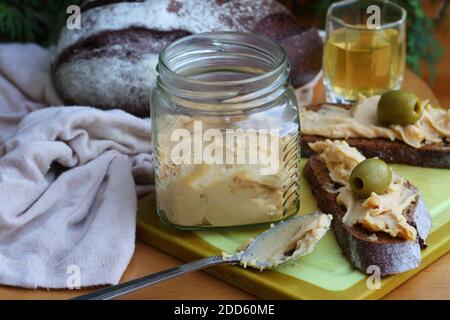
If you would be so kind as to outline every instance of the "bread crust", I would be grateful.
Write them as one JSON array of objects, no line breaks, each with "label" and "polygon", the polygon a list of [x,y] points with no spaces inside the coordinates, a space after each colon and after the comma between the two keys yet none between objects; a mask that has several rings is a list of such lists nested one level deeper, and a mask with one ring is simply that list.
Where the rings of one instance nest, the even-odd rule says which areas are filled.
[{"label": "bread crust", "polygon": [[57,55],[52,65],[52,77],[56,89],[66,104],[75,105],[88,105],[103,109],[123,108],[128,112],[140,117],[148,117],[150,113],[149,102],[152,83],[156,82],[156,75],[154,71],[157,55],[165,46],[182,37],[189,35],[191,33],[181,30],[173,30],[169,32],[150,30],[140,27],[131,27],[126,29],[102,32],[77,42]]},{"label": "bread crust", "polygon": [[[420,148],[415,148],[401,141],[393,141],[383,138],[367,139],[369,138],[352,138],[343,139],[351,146],[356,148],[367,158],[377,157],[388,163],[394,163],[436,168],[443,168],[450,169],[450,145],[444,142],[437,144],[425,144]],[[302,134],[301,145],[302,156],[308,158],[316,154],[309,146],[310,143],[327,139],[334,140],[344,140],[342,139],[332,139],[316,135],[312,135]],[[322,107],[322,103],[318,105],[307,106],[307,110],[318,110]],[[348,105],[332,105],[348,109]]]},{"label": "bread crust", "polygon": [[[340,246],[348,260],[356,267],[366,273],[373,273],[373,269],[367,269],[371,266],[378,266],[381,276],[398,273],[417,268],[420,264],[421,258],[420,249],[426,247],[425,240],[431,227],[431,218],[423,199],[419,193],[416,200],[403,213],[408,223],[417,230],[417,239],[413,241],[406,241],[398,238],[394,238],[383,232],[372,233],[367,231],[360,226],[348,227],[342,220],[347,209],[336,202],[337,195],[335,191],[338,186],[331,180],[328,170],[323,162],[319,160],[317,155],[313,155],[309,160],[303,173],[311,186],[312,192],[318,200],[318,206],[322,211],[333,215],[332,229]],[[417,190],[412,184],[406,182],[406,188]]]}]

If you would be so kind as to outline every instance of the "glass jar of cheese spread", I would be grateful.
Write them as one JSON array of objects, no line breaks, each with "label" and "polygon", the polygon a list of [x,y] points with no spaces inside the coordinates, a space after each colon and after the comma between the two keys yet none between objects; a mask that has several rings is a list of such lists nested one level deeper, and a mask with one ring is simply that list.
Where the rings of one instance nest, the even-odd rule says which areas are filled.
[{"label": "glass jar of cheese spread", "polygon": [[252,34],[228,32],[215,32],[188,36],[172,43],[161,52],[157,67],[157,84],[151,96],[151,111],[153,143],[156,166],[155,174],[156,184],[157,211],[162,221],[172,226],[183,229],[202,229],[214,227],[231,227],[253,225],[281,220],[297,212],[299,207],[300,126],[296,99],[289,81],[289,66],[284,50],[268,38]]}]

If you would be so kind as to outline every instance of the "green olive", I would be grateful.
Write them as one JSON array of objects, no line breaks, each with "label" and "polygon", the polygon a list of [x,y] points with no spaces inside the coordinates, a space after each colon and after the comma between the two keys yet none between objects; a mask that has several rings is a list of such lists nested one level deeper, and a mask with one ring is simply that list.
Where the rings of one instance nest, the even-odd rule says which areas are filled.
[{"label": "green olive", "polygon": [[372,159],[367,159],[359,163],[352,171],[350,178],[350,185],[354,194],[360,197],[365,198],[369,197],[373,191],[378,194],[383,194],[388,188],[392,179],[392,172],[385,162],[376,158],[370,158]]},{"label": "green olive", "polygon": [[398,124],[399,125],[408,125],[413,124],[418,120],[419,120],[423,112],[422,104],[416,95],[400,90],[387,91],[382,95],[378,103],[377,112],[379,121],[384,125]]}]

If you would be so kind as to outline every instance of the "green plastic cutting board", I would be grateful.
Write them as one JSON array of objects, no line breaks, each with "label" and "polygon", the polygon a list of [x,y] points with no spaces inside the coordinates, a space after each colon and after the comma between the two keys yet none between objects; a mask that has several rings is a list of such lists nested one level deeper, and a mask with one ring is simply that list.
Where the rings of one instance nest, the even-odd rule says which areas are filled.
[{"label": "green plastic cutting board", "polygon": [[[450,170],[413,167],[401,165],[391,165],[395,171],[409,180],[418,187],[429,208],[433,221],[432,229],[427,241],[428,247],[422,251],[422,262],[420,268],[400,274],[383,278],[380,289],[368,289],[367,283],[368,277],[350,265],[343,255],[331,231],[322,239],[312,253],[288,265],[280,267],[275,270],[261,272],[234,266],[219,266],[208,269],[208,272],[259,297],[269,299],[375,299],[380,298],[448,251],[450,247]],[[243,243],[250,238],[255,236],[268,227],[237,231],[203,231],[199,232],[175,230],[161,223],[156,215],[154,196],[151,195],[141,200],[138,211],[138,224],[137,233],[140,240],[185,261],[189,261],[226,252],[233,253]],[[301,186],[301,208],[299,214],[304,214],[317,210],[316,201],[307,182],[302,175]],[[301,164],[303,168],[307,160],[302,160]]]}]

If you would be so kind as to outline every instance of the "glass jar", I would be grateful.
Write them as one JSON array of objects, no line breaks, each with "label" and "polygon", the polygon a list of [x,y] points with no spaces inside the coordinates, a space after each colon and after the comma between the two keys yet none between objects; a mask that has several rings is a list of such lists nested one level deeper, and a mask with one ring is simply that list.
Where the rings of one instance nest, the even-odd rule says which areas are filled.
[{"label": "glass jar", "polygon": [[161,52],[157,68],[157,84],[152,93],[151,102],[151,116],[155,164],[157,211],[163,222],[180,229],[202,229],[214,227],[232,227],[265,223],[283,219],[297,212],[299,207],[300,126],[296,99],[289,81],[289,66],[284,50],[268,38],[252,34],[228,32],[214,32],[188,36],[172,43]]}]

